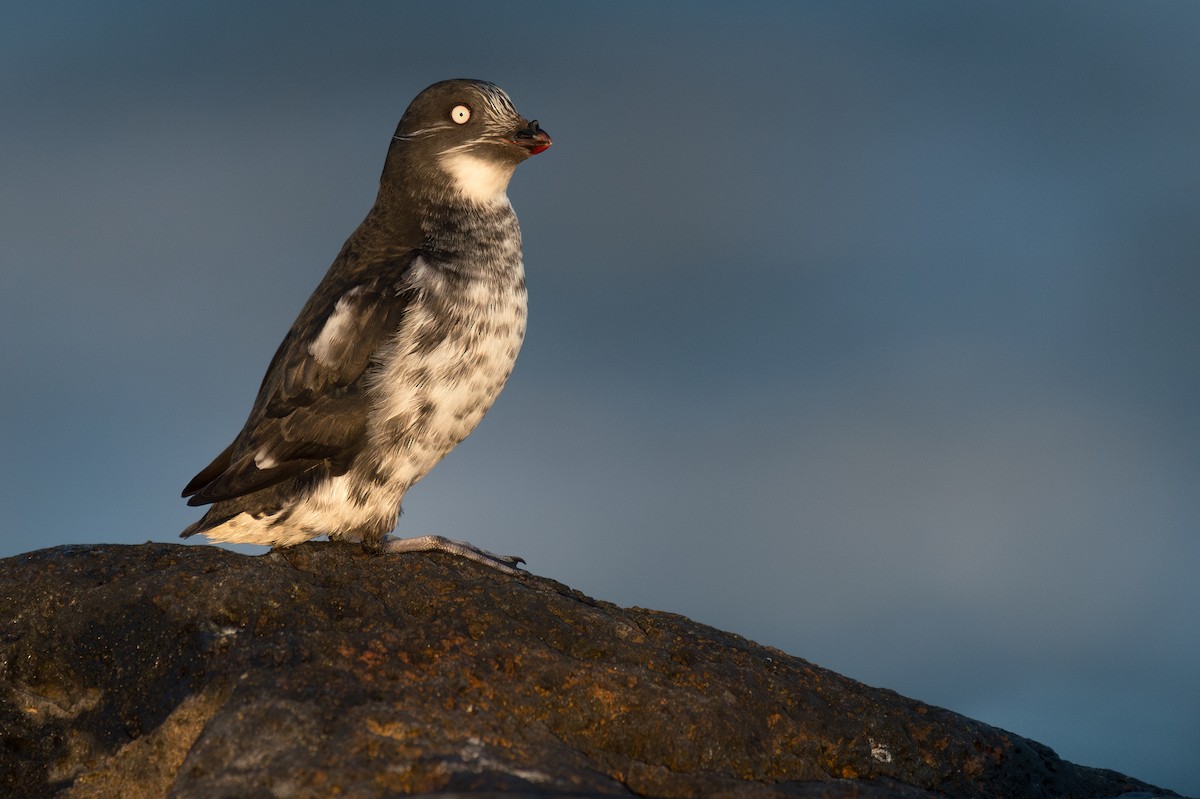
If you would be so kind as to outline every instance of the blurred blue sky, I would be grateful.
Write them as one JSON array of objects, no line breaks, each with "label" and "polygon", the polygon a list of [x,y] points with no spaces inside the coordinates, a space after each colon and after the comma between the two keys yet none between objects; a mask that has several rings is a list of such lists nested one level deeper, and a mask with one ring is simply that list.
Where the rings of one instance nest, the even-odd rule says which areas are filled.
[{"label": "blurred blue sky", "polygon": [[1200,796],[1200,422],[1200,4],[1189,2],[610,4],[523,3],[31,4],[0,9],[0,348],[2,433],[0,557],[61,543],[169,541],[199,513],[177,498],[182,485],[239,430],[269,358],[306,297],[372,201],[390,134],[408,101],[430,82],[456,76],[495,80],[554,136],[556,147],[521,167],[509,192],[524,227],[532,312],[526,345],[508,389],[479,430],[408,496],[401,534],[440,533],[527,557],[531,569],[608,600],[675,611],[1043,742],[1067,758]]}]

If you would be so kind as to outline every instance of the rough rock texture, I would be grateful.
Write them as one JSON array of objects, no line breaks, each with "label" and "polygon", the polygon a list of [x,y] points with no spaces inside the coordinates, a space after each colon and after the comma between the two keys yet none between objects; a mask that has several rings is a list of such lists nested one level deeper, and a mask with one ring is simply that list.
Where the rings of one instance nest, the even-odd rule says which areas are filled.
[{"label": "rough rock texture", "polygon": [[1131,792],[1172,795],[1116,773],[1067,764],[1045,746],[885,690],[871,688],[775,650],[670,614],[601,603],[544,578],[515,579],[445,555],[368,556],[355,546],[324,543],[249,557],[214,548],[169,545],[58,547],[0,561],[0,796],[375,797],[410,795],[726,797],[997,797],[1109,797]]}]

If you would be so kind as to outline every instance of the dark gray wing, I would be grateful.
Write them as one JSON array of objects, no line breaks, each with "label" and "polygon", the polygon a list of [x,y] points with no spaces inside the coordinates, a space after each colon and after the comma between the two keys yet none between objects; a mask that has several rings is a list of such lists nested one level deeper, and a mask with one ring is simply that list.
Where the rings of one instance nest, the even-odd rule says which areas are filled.
[{"label": "dark gray wing", "polygon": [[237,498],[322,467],[331,475],[344,473],[366,442],[366,427],[370,409],[364,377],[377,351],[399,327],[415,293],[407,282],[407,273],[416,253],[399,263],[391,263],[351,277],[342,277],[332,268],[300,314],[271,361],[246,424],[233,443],[191,481],[182,493],[193,506]]}]

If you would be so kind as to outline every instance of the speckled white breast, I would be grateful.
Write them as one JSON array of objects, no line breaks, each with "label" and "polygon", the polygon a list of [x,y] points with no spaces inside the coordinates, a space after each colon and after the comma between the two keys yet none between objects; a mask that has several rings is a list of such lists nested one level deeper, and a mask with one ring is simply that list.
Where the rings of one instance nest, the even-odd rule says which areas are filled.
[{"label": "speckled white breast", "polygon": [[[379,369],[372,374],[370,389],[376,407],[368,432],[373,450],[381,454],[380,471],[388,475],[390,482],[407,489],[473,430],[496,399],[512,371],[524,336],[528,306],[522,270],[506,275],[503,281],[476,278],[457,288],[435,268],[419,259],[412,270],[412,282],[422,290],[389,347],[381,355]],[[434,347],[422,346],[424,338],[442,329],[446,333]]]},{"label": "speckled white breast", "polygon": [[[285,523],[272,528],[277,543],[295,543],[324,532],[349,541],[394,528],[404,493],[476,427],[501,391],[514,366],[526,329],[527,298],[520,261],[502,278],[476,279],[456,287],[438,269],[418,260],[410,279],[422,292],[406,312],[403,325],[380,352],[367,387],[374,406],[368,428],[369,444],[347,473],[324,481],[299,503]],[[434,347],[421,346],[423,337],[441,327],[447,333]]]}]

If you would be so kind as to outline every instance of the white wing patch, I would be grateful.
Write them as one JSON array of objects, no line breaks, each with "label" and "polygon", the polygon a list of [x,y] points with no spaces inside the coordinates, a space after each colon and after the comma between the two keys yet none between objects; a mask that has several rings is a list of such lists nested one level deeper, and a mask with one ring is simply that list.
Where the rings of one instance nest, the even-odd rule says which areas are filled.
[{"label": "white wing patch", "polygon": [[254,461],[256,467],[261,470],[266,470],[271,469],[278,465],[277,458],[264,447],[256,453]]},{"label": "white wing patch", "polygon": [[329,317],[318,336],[309,344],[308,351],[318,362],[325,366],[337,366],[343,360],[349,336],[353,335],[353,327],[355,308],[351,300],[363,290],[357,286],[338,300],[333,313]]},{"label": "white wing patch", "polygon": [[451,151],[442,155],[439,160],[444,169],[449,173],[457,190],[464,198],[481,205],[492,205],[508,202],[506,190],[516,166],[497,161],[481,158],[469,152],[459,152]]}]

